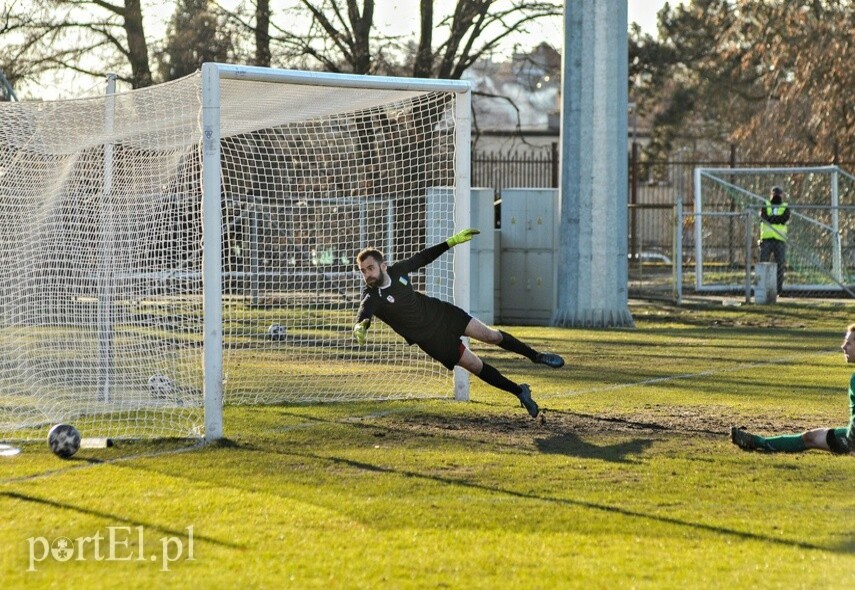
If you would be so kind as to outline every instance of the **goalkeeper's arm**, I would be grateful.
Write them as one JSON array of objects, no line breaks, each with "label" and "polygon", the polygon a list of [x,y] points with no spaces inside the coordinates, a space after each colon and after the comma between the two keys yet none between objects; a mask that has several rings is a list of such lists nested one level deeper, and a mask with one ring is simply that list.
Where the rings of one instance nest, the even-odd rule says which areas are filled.
[{"label": "goalkeeper's arm", "polygon": [[470,241],[476,235],[480,233],[480,230],[470,228],[462,231],[452,236],[445,241],[425,249],[419,252],[410,258],[395,265],[398,270],[403,274],[407,274],[425,266],[435,260],[444,253],[454,246]]}]

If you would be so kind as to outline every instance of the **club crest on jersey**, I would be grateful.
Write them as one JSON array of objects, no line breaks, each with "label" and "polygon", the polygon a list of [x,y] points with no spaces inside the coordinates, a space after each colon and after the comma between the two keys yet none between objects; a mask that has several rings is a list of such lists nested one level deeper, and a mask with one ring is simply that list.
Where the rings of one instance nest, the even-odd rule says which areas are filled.
[{"label": "club crest on jersey", "polygon": [[395,301],[394,297],[390,294],[391,295],[387,295],[386,300],[390,303],[394,303]]}]

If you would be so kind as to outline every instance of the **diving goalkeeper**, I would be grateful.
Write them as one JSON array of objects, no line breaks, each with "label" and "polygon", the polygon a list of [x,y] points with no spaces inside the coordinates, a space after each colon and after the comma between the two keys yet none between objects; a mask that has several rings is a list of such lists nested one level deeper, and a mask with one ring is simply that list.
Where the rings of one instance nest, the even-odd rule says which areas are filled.
[{"label": "diving goalkeeper", "polygon": [[[811,449],[821,449],[836,454],[844,454],[855,453],[855,372],[850,378],[848,391],[849,401],[849,425],[835,428],[816,428],[800,434],[787,434],[770,437],[755,435],[735,426],[731,428],[731,441],[743,450],[752,451],[785,452],[799,452]],[[846,364],[855,364],[855,323],[848,326],[841,348]]]},{"label": "diving goalkeeper", "polygon": [[524,356],[534,362],[558,369],[564,365],[564,359],[556,354],[538,352],[508,333],[489,327],[457,306],[423,294],[413,288],[408,274],[429,264],[452,247],[469,241],[480,232],[475,229],[466,229],[441,243],[425,249],[408,259],[388,266],[382,252],[369,246],[357,254],[357,263],[366,283],[353,332],[358,344],[363,345],[373,316],[379,318],[407,341],[408,345],[417,344],[424,352],[450,370],[458,365],[492,386],[515,395],[532,418],[539,415],[538,405],[532,398],[528,384],[518,384],[503,376],[497,369],[483,361],[463,344],[461,337],[466,336]]}]

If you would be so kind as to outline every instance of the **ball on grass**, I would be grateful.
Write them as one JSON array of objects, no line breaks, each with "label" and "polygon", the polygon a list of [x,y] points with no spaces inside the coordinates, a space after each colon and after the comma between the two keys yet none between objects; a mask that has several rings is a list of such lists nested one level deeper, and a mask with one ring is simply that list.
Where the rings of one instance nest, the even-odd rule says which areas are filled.
[{"label": "ball on grass", "polygon": [[148,384],[152,397],[155,399],[165,400],[170,398],[173,392],[173,385],[171,381],[167,376],[160,374],[156,374],[149,377]]},{"label": "ball on grass", "polygon": [[79,450],[81,442],[81,437],[79,432],[74,426],[66,424],[57,424],[50,429],[48,436],[48,443],[52,452],[60,458],[67,459],[71,457]]},{"label": "ball on grass", "polygon": [[282,340],[285,336],[287,331],[285,327],[279,324],[274,324],[268,327],[268,333],[271,339],[276,340]]}]

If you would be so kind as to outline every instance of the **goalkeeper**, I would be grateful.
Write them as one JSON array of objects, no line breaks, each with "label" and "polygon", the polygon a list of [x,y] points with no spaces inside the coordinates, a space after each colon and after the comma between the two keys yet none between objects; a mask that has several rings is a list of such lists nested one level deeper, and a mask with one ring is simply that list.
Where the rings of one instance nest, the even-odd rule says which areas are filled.
[{"label": "goalkeeper", "polygon": [[357,263],[366,283],[358,312],[354,335],[359,344],[365,344],[367,330],[373,317],[379,318],[407,341],[409,345],[416,344],[426,353],[450,370],[457,364],[492,386],[515,395],[533,418],[539,414],[538,404],[532,399],[529,386],[511,381],[464,346],[461,337],[466,336],[524,356],[534,362],[558,369],[564,365],[564,360],[558,354],[538,352],[508,333],[491,328],[458,307],[414,290],[408,274],[429,264],[452,247],[467,242],[480,232],[475,229],[466,229],[441,243],[425,249],[408,259],[388,266],[382,252],[373,248],[365,248],[357,254]]},{"label": "goalkeeper", "polygon": [[[764,437],[752,434],[736,427],[731,428],[731,441],[744,450],[751,450],[775,452],[799,452],[810,449],[821,449],[837,454],[855,453],[855,372],[850,378],[848,391],[849,401],[849,423],[847,427],[829,428],[819,428],[807,431],[801,434],[792,434],[769,437]],[[848,326],[842,346],[845,363],[850,364],[855,363],[855,323]]]}]

